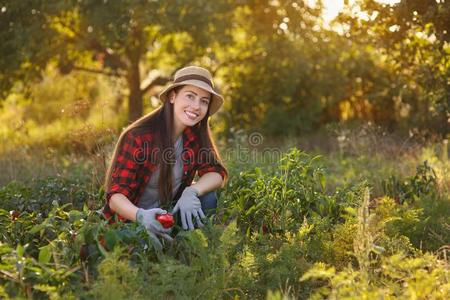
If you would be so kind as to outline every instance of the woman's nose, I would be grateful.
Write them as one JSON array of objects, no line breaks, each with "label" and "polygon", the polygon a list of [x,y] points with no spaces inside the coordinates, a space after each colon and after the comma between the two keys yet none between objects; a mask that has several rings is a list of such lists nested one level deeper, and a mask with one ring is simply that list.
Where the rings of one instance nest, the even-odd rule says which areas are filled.
[{"label": "woman's nose", "polygon": [[196,110],[200,109],[200,101],[199,99],[195,99],[191,104],[192,108],[196,109]]}]

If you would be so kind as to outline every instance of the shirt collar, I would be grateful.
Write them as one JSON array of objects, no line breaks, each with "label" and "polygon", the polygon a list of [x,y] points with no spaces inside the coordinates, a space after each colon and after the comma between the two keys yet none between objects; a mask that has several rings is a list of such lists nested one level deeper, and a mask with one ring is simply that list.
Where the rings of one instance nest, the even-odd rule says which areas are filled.
[{"label": "shirt collar", "polygon": [[182,136],[183,134],[183,144],[185,147],[189,145],[192,145],[192,141],[193,143],[197,138],[196,134],[195,134],[193,129],[189,126],[187,126],[183,131]]}]

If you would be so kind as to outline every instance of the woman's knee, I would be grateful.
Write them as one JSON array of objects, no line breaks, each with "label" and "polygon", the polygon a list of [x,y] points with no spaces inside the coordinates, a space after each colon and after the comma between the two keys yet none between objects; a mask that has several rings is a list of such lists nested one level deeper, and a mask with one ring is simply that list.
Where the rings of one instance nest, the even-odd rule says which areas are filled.
[{"label": "woman's knee", "polygon": [[211,213],[215,213],[217,208],[217,195],[216,191],[211,191],[199,197],[201,203],[202,209],[205,214]]}]

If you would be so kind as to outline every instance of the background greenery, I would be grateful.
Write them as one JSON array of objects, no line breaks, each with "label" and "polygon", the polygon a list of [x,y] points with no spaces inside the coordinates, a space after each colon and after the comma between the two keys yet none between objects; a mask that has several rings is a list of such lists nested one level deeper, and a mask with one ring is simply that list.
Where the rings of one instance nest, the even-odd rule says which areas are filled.
[{"label": "background greenery", "polygon": [[[444,135],[448,132],[449,90],[449,7],[447,1],[428,1],[410,0],[391,6],[371,0],[359,1],[347,6],[333,22],[324,22],[319,1],[315,7],[305,1],[154,1],[83,1],[3,1],[1,15],[2,58],[0,72],[3,110],[11,112],[4,117],[3,131],[32,130],[36,125],[53,124],[87,121],[97,128],[103,120],[103,125],[116,130],[159,104],[154,98],[176,69],[187,64],[200,64],[212,70],[227,100],[217,122],[217,132],[227,136],[232,128],[258,128],[268,135],[299,134],[315,130],[332,122],[371,121],[388,129],[419,130]],[[62,121],[71,112],[70,108],[80,113]]]},{"label": "background greenery", "polygon": [[[448,269],[450,227],[449,168],[448,153],[450,85],[450,5],[448,1],[403,0],[393,6],[370,0],[350,1],[331,23],[324,20],[321,1],[155,1],[33,1],[0,1],[0,229],[0,298],[165,298],[320,299],[365,298],[448,299],[450,292]],[[134,224],[107,225],[97,211],[104,204],[102,182],[113,146],[123,126],[159,106],[157,95],[179,67],[195,63],[210,69],[227,101],[210,122],[231,179],[220,193],[219,212],[204,229],[192,232],[172,231],[177,242],[157,252],[143,229]]]}]

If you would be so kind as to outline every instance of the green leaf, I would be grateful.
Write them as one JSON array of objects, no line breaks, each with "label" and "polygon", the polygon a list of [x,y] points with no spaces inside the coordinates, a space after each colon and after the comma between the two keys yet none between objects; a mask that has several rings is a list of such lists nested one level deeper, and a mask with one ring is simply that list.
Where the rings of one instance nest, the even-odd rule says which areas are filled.
[{"label": "green leaf", "polygon": [[47,245],[42,247],[41,246],[39,254],[38,261],[43,264],[49,263],[52,255],[51,250],[51,246],[49,245]]},{"label": "green leaf", "polygon": [[17,256],[19,257],[23,257],[24,253],[24,247],[20,244],[18,244],[16,250]]},{"label": "green leaf", "polygon": [[113,249],[116,244],[120,241],[120,238],[115,230],[109,230],[105,233],[104,237],[106,244],[107,248],[112,249]]},{"label": "green leaf", "polygon": [[42,230],[46,227],[46,223],[43,223],[33,226],[29,232],[30,234],[34,234]]},{"label": "green leaf", "polygon": [[325,264],[320,262],[314,265],[314,267],[307,271],[300,279],[300,281],[304,281],[312,279],[328,279],[333,278],[336,273],[336,271],[334,267],[329,267]]},{"label": "green leaf", "polygon": [[35,284],[37,285],[33,285],[33,288],[40,291],[45,292],[50,295],[50,294],[55,292],[57,291],[57,287],[49,285],[50,284]]},{"label": "green leaf", "polygon": [[80,211],[76,210],[71,210],[69,213],[69,221],[72,222],[77,221],[83,218],[84,214]]},{"label": "green leaf", "polygon": [[321,187],[324,192],[326,185],[326,179],[323,173],[319,172],[321,173],[318,173],[318,175]]},{"label": "green leaf", "polygon": [[355,217],[357,214],[356,210],[354,208],[350,207],[345,207],[344,210],[348,215]]}]

